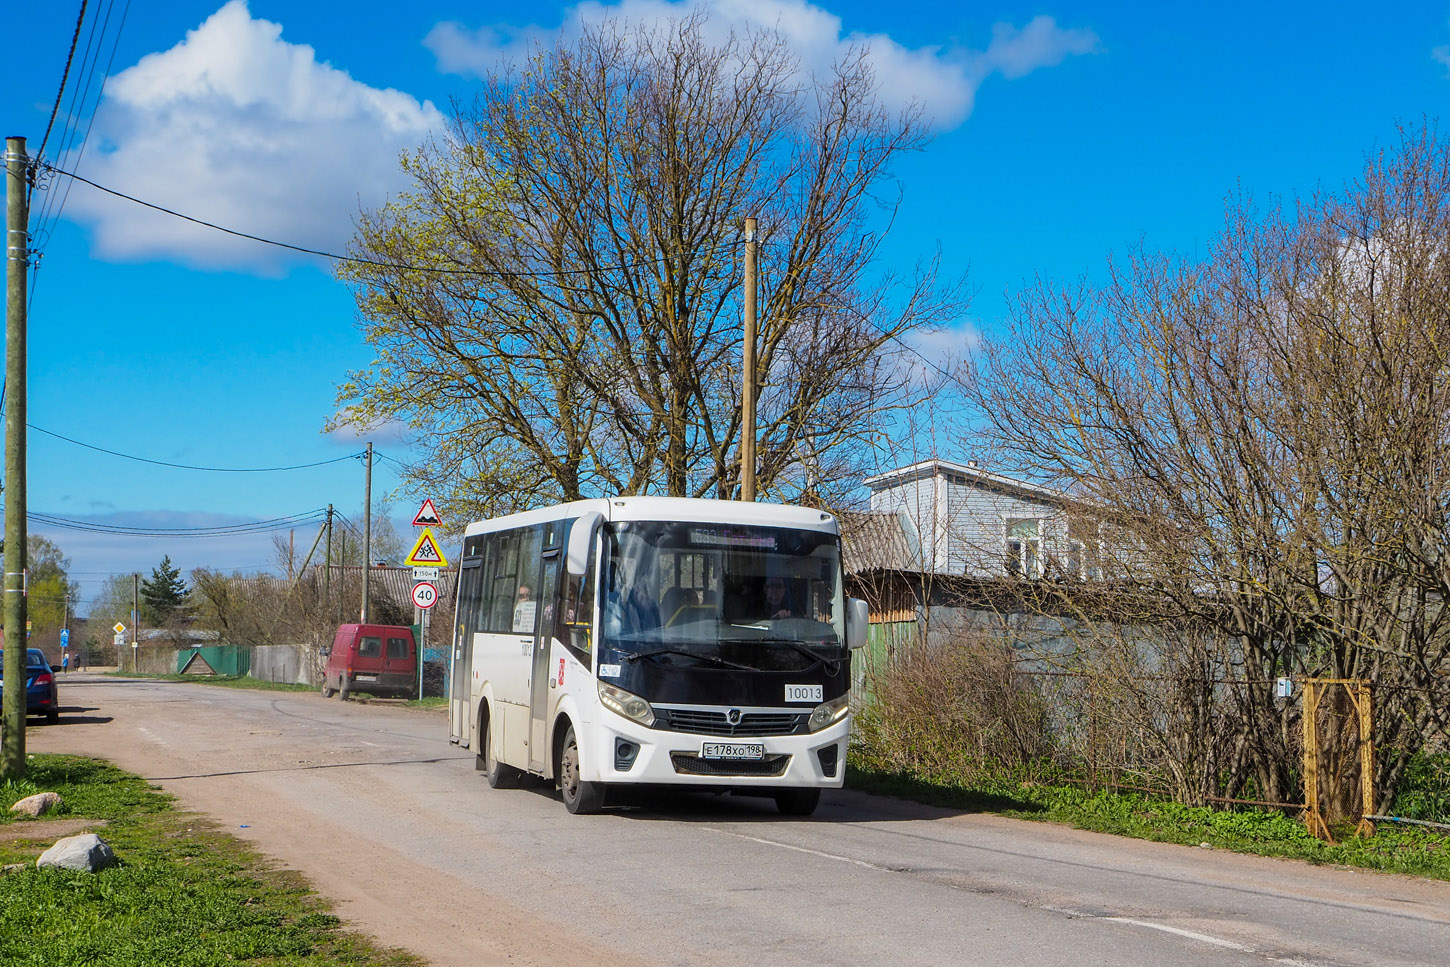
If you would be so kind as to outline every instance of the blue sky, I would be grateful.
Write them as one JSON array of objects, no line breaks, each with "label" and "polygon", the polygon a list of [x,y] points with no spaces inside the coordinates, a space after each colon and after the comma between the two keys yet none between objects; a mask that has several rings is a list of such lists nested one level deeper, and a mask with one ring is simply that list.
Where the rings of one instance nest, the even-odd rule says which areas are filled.
[{"label": "blue sky", "polygon": [[[708,4],[720,20],[780,24],[807,63],[821,62],[852,39],[869,44],[887,96],[921,96],[938,132],[930,148],[897,166],[904,199],[885,252],[888,264],[906,267],[939,251],[948,274],[967,273],[976,295],[969,313],[922,350],[959,350],[1000,333],[1009,293],[1037,275],[1064,280],[1101,273],[1108,255],[1139,242],[1189,255],[1202,251],[1221,223],[1225,199],[1241,189],[1264,201],[1337,187],[1357,173],[1368,151],[1396,143],[1396,124],[1438,119],[1450,95],[1450,4],[1382,3],[1370,17],[1362,4],[954,3],[725,0]],[[112,14],[94,84],[111,69],[84,154],[62,154],[53,139],[45,158],[108,187],[246,232],[333,252],[345,247],[356,212],[400,189],[395,156],[441,124],[451,97],[469,97],[479,68],[622,4],[353,3],[132,0],[117,41],[124,0],[91,0],[80,48],[83,56],[94,16]],[[356,328],[351,295],[323,263],[187,225],[77,184],[45,222],[29,327],[29,423],[55,435],[157,462],[228,468],[294,466],[347,457],[371,438],[386,457],[407,458],[406,441],[395,432],[323,434],[343,376],[372,359]],[[122,459],[32,430],[29,453],[29,510],[55,517],[143,527],[199,527],[300,515],[331,503],[356,519],[362,506],[363,467],[354,459],[289,473],[205,473]],[[210,539],[121,537],[32,524],[63,547],[88,598],[108,573],[150,570],[166,553],[179,565],[251,571],[273,566],[270,534]],[[61,76],[80,0],[54,0],[17,11],[20,43],[3,98],[6,131],[38,149]],[[682,13],[682,2],[623,0],[627,14],[642,18]],[[396,493],[394,507],[403,531],[424,494]],[[386,459],[375,468],[374,494],[390,494],[399,482]],[[95,91],[83,111],[61,116],[54,133],[90,118]],[[296,529],[304,549],[317,531],[311,522]]]}]

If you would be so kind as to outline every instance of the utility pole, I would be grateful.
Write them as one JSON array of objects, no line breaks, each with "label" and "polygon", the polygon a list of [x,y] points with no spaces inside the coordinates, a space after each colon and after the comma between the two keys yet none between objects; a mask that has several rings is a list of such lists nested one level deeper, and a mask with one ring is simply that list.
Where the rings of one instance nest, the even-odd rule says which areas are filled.
[{"label": "utility pole", "polygon": [[368,624],[369,602],[369,575],[371,563],[371,482],[373,459],[373,443],[368,441],[366,455],[364,519],[364,546],[362,580],[361,623]]},{"label": "utility pole", "polygon": [[756,218],[745,217],[744,325],[741,461],[741,500],[754,502],[756,494],[756,405],[757,273],[758,245],[756,238]]},{"label": "utility pole", "polygon": [[139,656],[138,652],[139,642],[139,572],[133,572],[133,597],[132,620],[132,674],[139,672]]},{"label": "utility pole", "polygon": [[4,679],[13,685],[4,690],[0,707],[3,737],[0,741],[0,779],[19,778],[25,774],[25,718],[26,714],[25,663],[27,625],[26,418],[26,379],[27,277],[29,248],[28,221],[29,161],[24,137],[6,138],[6,334],[5,509],[3,566],[4,630]]},{"label": "utility pole", "polygon": [[332,620],[332,613],[330,609],[330,571],[332,563],[332,543],[333,505],[329,504],[327,508],[326,523],[326,539],[325,566],[323,578],[323,601],[324,611],[329,622]]}]

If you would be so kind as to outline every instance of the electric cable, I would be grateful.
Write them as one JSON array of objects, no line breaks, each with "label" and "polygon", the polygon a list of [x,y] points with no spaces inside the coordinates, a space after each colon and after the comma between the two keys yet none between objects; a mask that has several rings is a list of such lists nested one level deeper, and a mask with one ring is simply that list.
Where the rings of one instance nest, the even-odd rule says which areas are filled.
[{"label": "electric cable", "polygon": [[27,512],[27,519],[36,523],[65,529],[122,536],[183,538],[205,538],[269,532],[324,519],[327,512],[323,507],[315,510],[285,517],[226,525],[193,528],[171,527],[145,527],[130,525],[111,525],[90,521],[82,521],[41,513]]},{"label": "electric cable", "polygon": [[187,470],[213,472],[240,473],[280,472],[312,468],[354,459],[361,454],[349,454],[326,460],[299,465],[255,468],[230,468],[187,465],[157,460],[131,455],[85,443],[42,428],[27,422],[26,427],[41,433],[87,449],[143,463]]},{"label": "electric cable", "polygon": [[76,50],[87,5],[89,0],[81,0],[80,7],[60,83],[50,117],[36,154],[37,159],[42,156],[61,104]]},{"label": "electric cable", "polygon": [[425,266],[388,262],[332,253],[276,240],[235,230],[164,207],[99,184],[75,173],[41,162],[40,167],[83,183],[108,194],[177,218],[236,237],[334,261],[430,274],[496,278],[556,278],[635,268],[669,262],[671,258],[663,257],[618,265],[553,271],[489,271],[441,266]]}]

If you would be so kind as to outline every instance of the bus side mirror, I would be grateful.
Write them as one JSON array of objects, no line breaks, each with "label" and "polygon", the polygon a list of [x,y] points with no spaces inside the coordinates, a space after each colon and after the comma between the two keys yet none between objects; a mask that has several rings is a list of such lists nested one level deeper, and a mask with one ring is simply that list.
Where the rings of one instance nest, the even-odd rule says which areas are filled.
[{"label": "bus side mirror", "polygon": [[846,602],[846,639],[847,647],[852,650],[864,647],[868,640],[869,616],[869,605],[864,599],[848,598]]},{"label": "bus side mirror", "polygon": [[571,528],[566,555],[567,573],[572,577],[582,577],[589,568],[589,552],[595,535],[603,520],[602,514],[594,511],[590,511],[583,514],[576,520]]}]

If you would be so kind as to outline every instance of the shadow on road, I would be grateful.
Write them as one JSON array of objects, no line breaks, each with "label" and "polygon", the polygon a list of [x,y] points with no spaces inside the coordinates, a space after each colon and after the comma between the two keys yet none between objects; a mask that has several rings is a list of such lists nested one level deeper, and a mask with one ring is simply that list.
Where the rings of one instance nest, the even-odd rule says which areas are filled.
[{"label": "shadow on road", "polygon": [[214,772],[144,777],[148,782],[159,782],[163,781],[277,773],[301,772],[321,770],[401,765],[432,764],[473,757],[443,756],[428,758],[361,761],[338,763],[302,763],[292,766],[218,771]]},{"label": "shadow on road", "polygon": [[108,715],[88,715],[83,713],[100,711],[96,708],[80,707],[60,707],[58,721],[51,723],[46,723],[46,727],[56,727],[73,725],[96,724],[105,724],[113,721],[113,717]]}]

